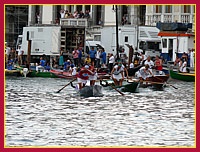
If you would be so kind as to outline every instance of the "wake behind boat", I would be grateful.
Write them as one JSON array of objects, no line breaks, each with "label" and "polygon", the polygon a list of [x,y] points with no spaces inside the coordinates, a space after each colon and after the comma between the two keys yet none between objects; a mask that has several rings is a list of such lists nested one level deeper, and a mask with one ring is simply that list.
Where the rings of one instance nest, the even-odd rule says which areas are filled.
[{"label": "wake behind boat", "polygon": [[87,82],[83,88],[81,89],[80,90],[77,84],[74,86],[74,85],[71,81],[71,87],[75,88],[75,89],[80,96],[87,97],[102,97],[103,95],[102,90],[102,86],[98,85],[90,86],[89,81],[87,81]]},{"label": "wake behind boat", "polygon": [[80,90],[78,90],[78,91],[80,95],[80,96],[87,97],[102,97],[103,95],[102,90],[102,86],[98,85],[93,85],[95,86],[86,86]]}]

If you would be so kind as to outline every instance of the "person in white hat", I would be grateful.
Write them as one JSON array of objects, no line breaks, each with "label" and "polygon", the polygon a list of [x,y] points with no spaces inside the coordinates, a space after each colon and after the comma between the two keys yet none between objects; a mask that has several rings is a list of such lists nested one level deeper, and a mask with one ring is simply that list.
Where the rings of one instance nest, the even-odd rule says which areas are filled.
[{"label": "person in white hat", "polygon": [[83,84],[86,84],[88,79],[89,79],[89,75],[93,75],[93,72],[89,70],[89,65],[85,65],[85,66],[81,68],[81,69],[77,75],[78,85],[79,83],[79,89],[82,89],[83,88]]}]

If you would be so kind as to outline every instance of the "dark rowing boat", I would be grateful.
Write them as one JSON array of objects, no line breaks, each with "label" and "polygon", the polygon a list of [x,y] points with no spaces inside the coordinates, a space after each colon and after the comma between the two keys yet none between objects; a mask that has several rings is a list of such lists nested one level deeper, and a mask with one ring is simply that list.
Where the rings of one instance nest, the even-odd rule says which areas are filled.
[{"label": "dark rowing boat", "polygon": [[115,86],[113,80],[109,80],[111,79],[107,80],[103,80],[105,83],[102,82],[102,80],[100,80],[100,84],[104,87],[106,87],[110,89],[112,89],[114,88],[109,85],[111,85],[123,92],[129,92],[133,93],[138,92],[139,82],[134,82],[136,81],[131,82],[127,81],[124,81],[122,86]]}]

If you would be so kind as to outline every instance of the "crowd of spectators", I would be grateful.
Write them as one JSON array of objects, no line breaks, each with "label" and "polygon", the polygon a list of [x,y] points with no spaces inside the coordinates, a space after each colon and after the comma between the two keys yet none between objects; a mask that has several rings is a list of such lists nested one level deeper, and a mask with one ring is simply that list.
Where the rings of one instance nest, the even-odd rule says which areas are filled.
[{"label": "crowd of spectators", "polygon": [[57,14],[56,23],[59,23],[59,20],[62,19],[67,18],[65,19],[70,18],[76,18],[76,19],[80,18],[84,18],[89,19],[91,15],[89,10],[86,10],[85,13],[82,11],[76,11],[72,13],[67,10],[61,9],[59,13],[58,11]]}]

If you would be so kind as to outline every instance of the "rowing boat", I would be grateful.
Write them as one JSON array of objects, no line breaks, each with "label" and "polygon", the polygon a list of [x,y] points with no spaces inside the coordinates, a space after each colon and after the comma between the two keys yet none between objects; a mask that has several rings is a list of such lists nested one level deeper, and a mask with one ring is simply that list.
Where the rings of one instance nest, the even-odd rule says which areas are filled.
[{"label": "rowing boat", "polygon": [[113,80],[109,80],[111,79],[107,80],[104,80],[105,84],[100,80],[100,84],[104,87],[109,87],[107,88],[112,89],[114,88],[109,85],[111,85],[123,92],[129,92],[133,93],[138,92],[139,82],[134,81],[130,82],[128,81],[124,81],[122,86],[115,86]]},{"label": "rowing boat", "polygon": [[15,70],[11,70],[5,69],[5,76],[22,76],[20,72],[20,70],[16,69]]},{"label": "rowing boat", "polygon": [[190,82],[195,82],[195,73],[184,73],[176,72],[171,69],[169,70],[170,76],[171,78],[183,81]]},{"label": "rowing boat", "polygon": [[53,75],[51,72],[47,71],[39,71],[34,70],[30,71],[27,75],[27,77],[37,77],[50,78],[57,78],[57,76]]},{"label": "rowing boat", "polygon": [[80,90],[78,84],[74,85],[72,82],[70,83],[72,88],[76,88],[75,89],[80,96],[87,97],[102,97],[103,95],[102,90],[102,86],[98,85],[90,86],[90,81],[87,81],[85,85],[84,83],[84,87],[81,89]]},{"label": "rowing boat", "polygon": [[93,85],[95,86],[86,86],[80,90],[78,90],[78,93],[81,95],[79,96],[88,97],[102,97],[103,95],[102,90],[102,86],[98,85]]},{"label": "rowing boat", "polygon": [[[74,77],[74,75],[73,77],[69,71],[65,71],[56,69],[52,69],[51,68],[50,73],[53,73],[51,74],[55,76],[55,77],[67,79],[73,79]],[[110,75],[104,72],[101,72],[101,71],[97,73],[98,77],[98,79],[106,79],[110,78]]]},{"label": "rowing boat", "polygon": [[61,70],[56,69],[52,69],[51,68],[50,73],[56,77],[60,78],[69,79],[73,79],[74,77],[70,74],[72,73]]}]

